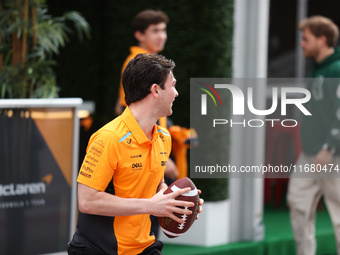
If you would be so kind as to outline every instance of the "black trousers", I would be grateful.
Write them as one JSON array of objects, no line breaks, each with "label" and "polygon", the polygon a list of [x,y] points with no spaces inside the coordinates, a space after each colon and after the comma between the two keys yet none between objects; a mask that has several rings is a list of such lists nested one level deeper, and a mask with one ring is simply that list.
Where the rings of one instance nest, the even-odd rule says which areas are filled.
[{"label": "black trousers", "polygon": [[163,247],[163,243],[160,241],[156,240],[152,245],[147,248],[141,253],[139,254],[142,255],[162,255],[161,251]]},{"label": "black trousers", "polygon": [[[69,243],[68,248],[68,254],[71,255],[106,255],[94,249],[89,246],[82,247],[78,247],[73,245]],[[160,241],[155,240],[157,241],[147,248],[141,253],[138,255],[162,255],[161,251],[163,247],[163,243]]]},{"label": "black trousers", "polygon": [[96,250],[95,250],[88,246],[82,247],[78,247],[71,244],[69,244],[68,247],[68,254],[71,255],[104,255],[104,254]]}]

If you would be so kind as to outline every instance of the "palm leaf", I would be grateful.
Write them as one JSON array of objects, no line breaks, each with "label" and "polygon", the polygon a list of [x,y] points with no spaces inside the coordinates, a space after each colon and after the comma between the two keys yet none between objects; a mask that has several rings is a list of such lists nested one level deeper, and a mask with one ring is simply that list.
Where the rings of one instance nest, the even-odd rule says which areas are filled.
[{"label": "palm leaf", "polygon": [[[22,97],[53,98],[58,96],[59,89],[56,83],[56,76],[52,68],[57,64],[52,59],[53,54],[59,54],[60,47],[65,47],[69,40],[69,36],[75,30],[76,34],[80,41],[90,37],[90,26],[82,15],[77,12],[69,12],[60,17],[53,18],[48,13],[44,0],[29,0],[29,6],[34,8],[36,12],[33,23],[30,19],[25,21],[23,18],[23,1],[19,0],[15,1],[6,1],[6,5],[5,9],[0,9],[0,32],[1,34],[0,53],[3,57],[3,67],[0,73],[0,97]],[[25,59],[21,61],[17,62],[16,66],[12,66],[12,40],[13,34],[20,40],[22,40],[24,30],[27,31],[27,39],[24,44],[29,46]],[[69,20],[73,24],[74,30],[67,26]],[[33,44],[33,37],[37,39]],[[24,96],[25,91],[30,91]]]}]

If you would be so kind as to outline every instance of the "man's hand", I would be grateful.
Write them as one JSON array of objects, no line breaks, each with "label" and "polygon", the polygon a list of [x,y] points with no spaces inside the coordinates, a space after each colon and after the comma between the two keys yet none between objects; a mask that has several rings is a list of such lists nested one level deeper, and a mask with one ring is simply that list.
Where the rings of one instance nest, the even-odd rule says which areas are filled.
[{"label": "man's hand", "polygon": [[326,164],[327,166],[331,161],[333,156],[331,152],[322,149],[322,150],[319,151],[315,158],[314,163],[315,165],[320,164],[323,168]]},{"label": "man's hand", "polygon": [[[199,206],[199,210],[197,215],[196,220],[198,219],[199,215],[202,211],[203,207],[202,209],[202,206],[204,202],[205,201],[201,198],[200,197]],[[201,190],[198,189],[198,194],[201,194]]]},{"label": "man's hand", "polygon": [[195,203],[178,200],[175,200],[175,198],[191,190],[189,186],[189,188],[180,189],[174,192],[164,195],[165,188],[161,190],[155,195],[150,199],[150,203],[147,209],[149,214],[159,217],[168,217],[172,219],[181,224],[185,221],[175,216],[174,212],[180,214],[184,214],[189,215],[193,213],[187,209],[178,208],[181,207],[193,207]]}]

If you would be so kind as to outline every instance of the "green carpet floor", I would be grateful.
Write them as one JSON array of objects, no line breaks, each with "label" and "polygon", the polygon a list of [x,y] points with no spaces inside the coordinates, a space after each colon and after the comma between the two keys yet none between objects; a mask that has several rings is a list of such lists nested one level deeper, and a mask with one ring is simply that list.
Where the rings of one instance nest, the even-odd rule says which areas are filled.
[{"label": "green carpet floor", "polygon": [[[235,243],[207,248],[205,247],[164,244],[163,253],[165,255],[245,255],[295,255],[295,246],[293,238],[292,231],[289,219],[289,213],[287,209],[275,210],[266,207],[264,214],[265,234],[265,240],[256,243],[252,242],[245,242]],[[335,240],[332,226],[329,215],[324,206],[323,212],[317,212],[316,227],[317,251],[317,255],[332,254],[336,254]]]}]

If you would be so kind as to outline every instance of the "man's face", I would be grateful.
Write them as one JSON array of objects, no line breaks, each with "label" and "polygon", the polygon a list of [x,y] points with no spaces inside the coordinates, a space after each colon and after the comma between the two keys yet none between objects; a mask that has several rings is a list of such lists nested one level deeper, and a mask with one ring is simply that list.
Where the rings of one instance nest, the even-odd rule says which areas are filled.
[{"label": "man's face", "polygon": [[164,89],[159,89],[160,96],[160,100],[159,109],[161,110],[162,116],[169,116],[173,113],[172,108],[173,102],[178,95],[179,95],[177,91],[175,86],[176,84],[176,80],[174,77],[172,72],[170,72],[168,76],[164,85]]},{"label": "man's face", "polygon": [[320,48],[322,43],[322,39],[320,36],[319,38],[312,34],[309,28],[305,28],[303,31],[303,36],[300,45],[303,50],[304,56],[307,58],[311,58],[315,59],[319,54],[320,52]]},{"label": "man's face", "polygon": [[151,53],[155,54],[156,53],[161,52],[164,48],[165,43],[167,39],[166,27],[166,23],[162,22],[163,23],[156,24],[152,24],[143,32],[145,33],[140,33],[140,37],[136,40],[139,40],[139,46],[140,46]]}]

